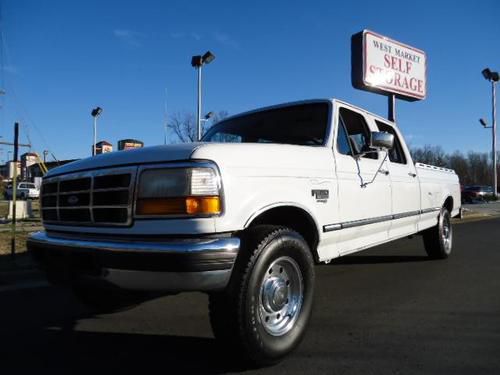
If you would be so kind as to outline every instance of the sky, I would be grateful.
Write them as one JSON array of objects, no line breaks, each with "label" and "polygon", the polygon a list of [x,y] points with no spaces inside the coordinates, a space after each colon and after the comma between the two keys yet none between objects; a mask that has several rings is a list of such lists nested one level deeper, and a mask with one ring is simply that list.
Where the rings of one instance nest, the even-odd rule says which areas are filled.
[{"label": "sky", "polygon": [[[190,65],[191,57],[211,50],[217,58],[203,69],[203,112],[224,110],[232,114],[278,103],[315,98],[339,98],[383,116],[387,116],[387,97],[355,89],[351,85],[350,39],[352,34],[368,29],[425,51],[427,55],[427,99],[415,102],[397,101],[396,115],[399,126],[411,146],[440,145],[446,152],[491,151],[491,133],[481,128],[477,119],[484,116],[491,124],[491,85],[480,75],[483,68],[500,71],[500,2],[495,0],[469,1],[299,1],[171,1],[149,0],[133,1],[1,0],[1,27],[4,43],[0,83],[5,93],[0,99],[0,135],[7,141],[12,141],[14,121],[21,124],[20,142],[32,143],[34,151],[50,150],[59,160],[90,156],[92,140],[92,108],[99,106],[104,109],[98,123],[98,140],[106,140],[114,144],[125,137],[143,140],[146,146],[163,144],[164,133],[165,103],[169,114],[196,111],[197,72]],[[5,160],[11,147],[3,146],[0,160]]]}]

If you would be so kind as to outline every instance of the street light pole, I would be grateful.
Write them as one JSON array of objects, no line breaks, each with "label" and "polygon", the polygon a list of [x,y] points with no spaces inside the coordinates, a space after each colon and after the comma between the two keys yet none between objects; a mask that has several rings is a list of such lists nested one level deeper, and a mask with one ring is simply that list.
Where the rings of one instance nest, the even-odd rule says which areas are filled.
[{"label": "street light pole", "polygon": [[496,140],[496,81],[491,79],[492,85],[492,139],[493,161],[493,180],[494,194],[498,199],[497,169],[497,163]]},{"label": "street light pole", "polygon": [[202,98],[201,94],[202,80],[202,63],[198,68],[198,95],[197,116],[197,141],[201,140],[202,133],[201,126],[201,114]]},{"label": "street light pole", "polygon": [[93,118],[93,152],[92,156],[95,156],[96,154],[97,131],[97,117],[99,117],[103,111],[101,107],[95,107],[91,112],[91,114]]},{"label": "street light pole", "polygon": [[97,135],[96,137],[97,129],[97,117],[96,115],[93,119],[93,152],[92,156],[95,156],[96,154],[96,143]]},{"label": "street light pole", "polygon": [[491,82],[492,86],[492,139],[493,177],[493,192],[495,197],[498,198],[498,194],[497,189],[498,189],[497,176],[497,165],[496,142],[496,83],[500,80],[500,76],[498,72],[494,72],[487,68],[482,71],[483,77],[487,80]]},{"label": "street light pole", "polygon": [[197,141],[200,141],[202,136],[202,126],[201,128],[202,121],[201,117],[202,107],[202,66],[211,62],[215,59],[215,55],[214,55],[208,50],[203,56],[199,55],[193,56],[191,62],[192,66],[197,69],[198,73],[198,81],[197,104],[197,117],[196,121],[197,125]]}]

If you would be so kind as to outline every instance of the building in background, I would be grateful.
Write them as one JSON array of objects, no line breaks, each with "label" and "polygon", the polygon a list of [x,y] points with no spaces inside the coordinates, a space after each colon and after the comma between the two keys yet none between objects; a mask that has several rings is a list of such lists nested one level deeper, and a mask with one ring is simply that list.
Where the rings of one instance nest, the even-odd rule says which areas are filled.
[{"label": "building in background", "polygon": [[[28,169],[28,173],[30,177],[30,181],[32,181],[36,178],[43,177],[43,173],[38,163],[29,166]],[[63,160],[47,162],[46,161],[45,166],[47,167],[47,171],[55,168],[69,163],[75,161],[80,160],[78,159],[71,159],[69,160]]]},{"label": "building in background", "polygon": [[[112,144],[104,140],[96,143],[96,154],[101,154],[111,152],[113,151],[113,148]],[[93,151],[93,146],[91,152],[92,153]]]},{"label": "building in background", "polygon": [[25,181],[30,180],[29,169],[29,167],[33,165],[38,163],[38,155],[32,152],[28,152],[21,155],[20,158],[21,161],[20,174],[19,176],[20,180]]},{"label": "building in background", "polygon": [[131,149],[140,148],[144,147],[144,143],[142,141],[133,139],[125,139],[118,141],[118,150],[126,150]]},{"label": "building in background", "polygon": [[[15,163],[13,161],[9,161],[4,164],[0,166],[0,176],[5,180],[11,180],[13,177],[14,171],[14,167]],[[21,162],[17,161],[17,174],[18,178],[20,178],[21,170]]]}]

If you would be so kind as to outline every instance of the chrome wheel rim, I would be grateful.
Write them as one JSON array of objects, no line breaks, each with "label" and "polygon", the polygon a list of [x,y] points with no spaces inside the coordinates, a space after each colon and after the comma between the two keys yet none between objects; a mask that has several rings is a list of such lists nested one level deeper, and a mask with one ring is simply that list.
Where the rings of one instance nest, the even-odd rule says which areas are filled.
[{"label": "chrome wheel rim", "polygon": [[281,336],[289,332],[293,327],[300,313],[303,301],[303,290],[304,290],[302,274],[298,265],[291,257],[283,256],[273,261],[266,271],[261,283],[259,297],[259,315],[261,323],[266,332],[274,336]]},{"label": "chrome wheel rim", "polygon": [[445,252],[450,253],[452,245],[452,231],[450,219],[449,215],[445,214],[442,218],[442,240]]}]

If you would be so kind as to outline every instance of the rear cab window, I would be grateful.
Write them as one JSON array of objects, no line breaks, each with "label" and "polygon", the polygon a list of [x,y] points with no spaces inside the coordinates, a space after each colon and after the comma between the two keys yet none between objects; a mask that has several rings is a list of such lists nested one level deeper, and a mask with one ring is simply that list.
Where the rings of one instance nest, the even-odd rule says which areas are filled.
[{"label": "rear cab window", "polygon": [[404,151],[402,144],[398,135],[394,128],[391,126],[378,120],[374,120],[380,132],[388,132],[394,136],[394,144],[393,148],[388,151],[388,157],[391,162],[401,164],[407,164],[407,158]]}]

